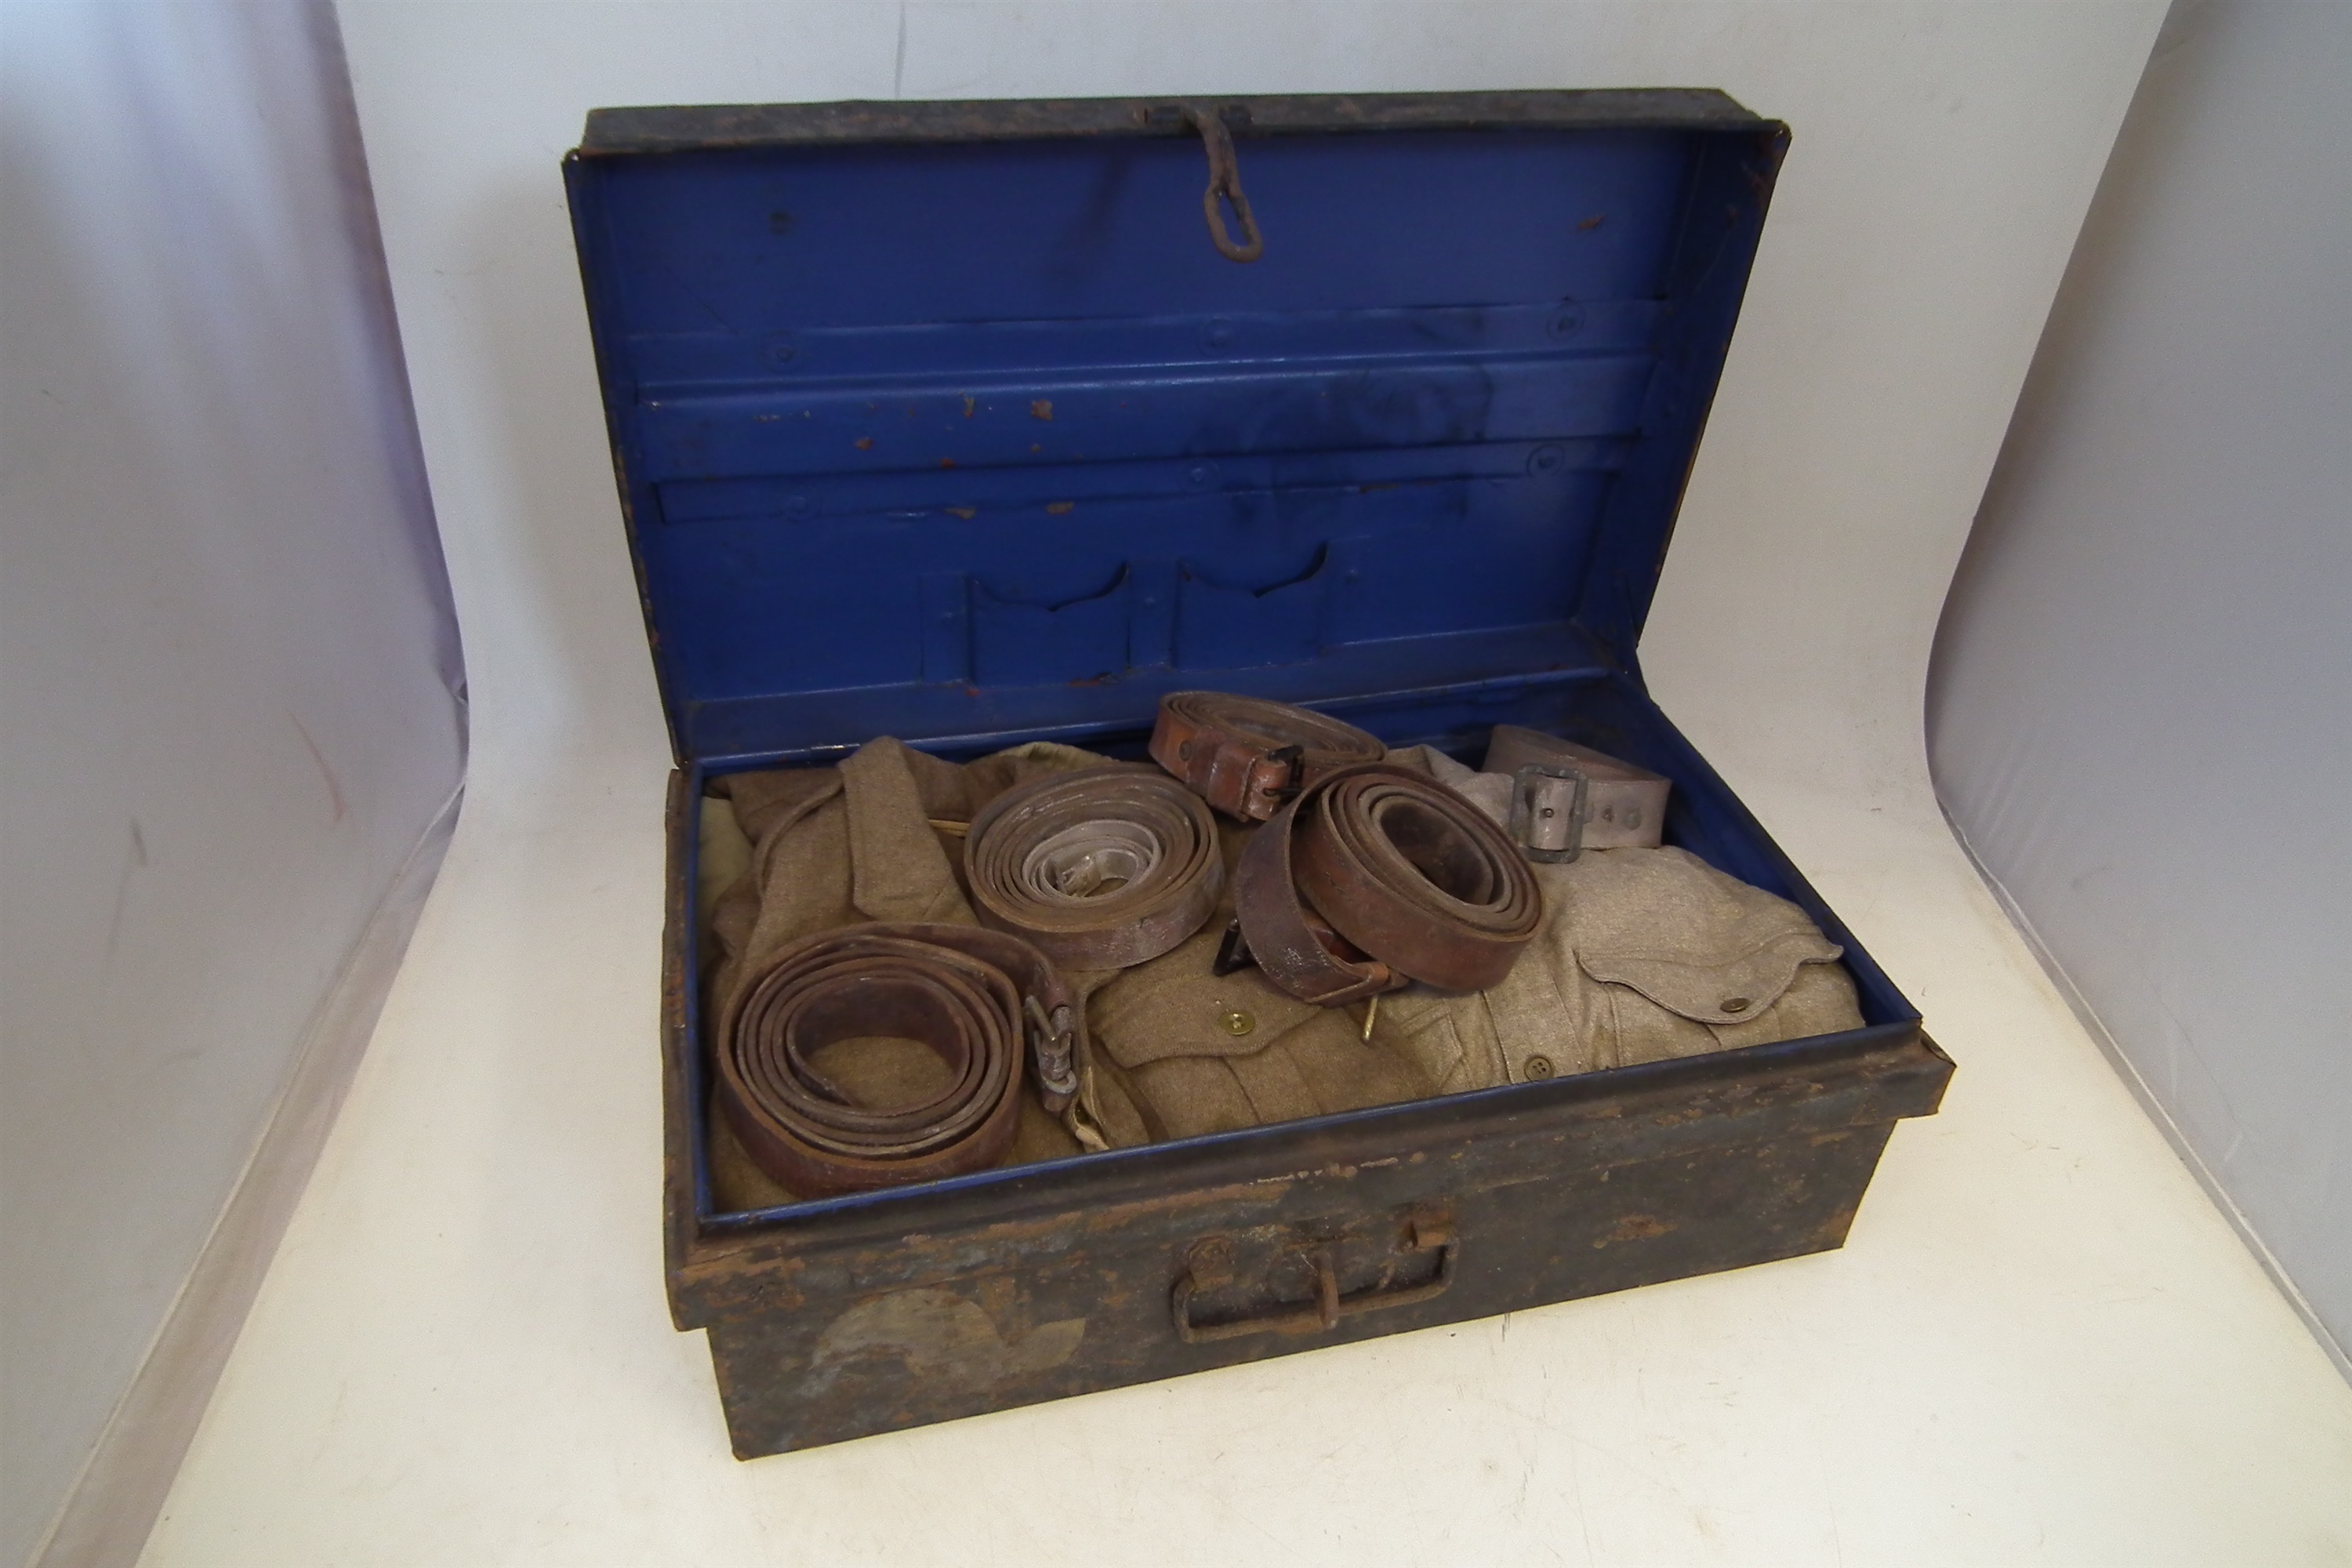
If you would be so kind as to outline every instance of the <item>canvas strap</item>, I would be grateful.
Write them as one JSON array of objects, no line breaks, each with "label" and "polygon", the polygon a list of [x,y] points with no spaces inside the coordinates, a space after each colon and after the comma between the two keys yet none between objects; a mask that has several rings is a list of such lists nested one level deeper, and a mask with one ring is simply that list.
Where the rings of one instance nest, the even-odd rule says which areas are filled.
[{"label": "canvas strap", "polygon": [[1216,910],[1225,880],[1214,822],[1202,800],[1166,774],[1142,765],[1115,764],[1040,778],[999,795],[974,819],[964,843],[964,864],[973,906],[984,924],[1022,936],[1059,966],[1076,971],[1126,968],[1161,955],[1200,930]]}]

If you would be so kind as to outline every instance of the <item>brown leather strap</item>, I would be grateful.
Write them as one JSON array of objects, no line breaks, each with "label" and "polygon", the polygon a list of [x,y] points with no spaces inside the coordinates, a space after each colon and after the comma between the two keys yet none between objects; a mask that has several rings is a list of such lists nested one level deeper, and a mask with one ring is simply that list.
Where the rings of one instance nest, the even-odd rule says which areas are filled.
[{"label": "brown leather strap", "polygon": [[[1064,981],[1045,957],[1017,937],[974,927],[877,922],[822,932],[780,950],[745,994],[716,1053],[719,1105],[753,1163],[797,1194],[819,1196],[932,1180],[988,1168],[1005,1155],[1018,1129],[1024,1040],[1033,1051],[1047,1109],[1058,1110],[1076,1090],[1079,1021]],[[921,1103],[875,1108],[857,1105],[814,1065],[814,1053],[828,1043],[862,1037],[916,1039],[937,1054],[951,1074],[949,1087]]]},{"label": "brown leather strap", "polygon": [[1139,764],[1117,764],[1043,777],[997,796],[974,818],[964,846],[964,864],[973,904],[984,924],[1024,937],[1056,965],[1071,970],[1105,970],[1138,964],[1168,952],[1199,930],[1215,910],[1225,881],[1215,824],[1203,802],[1165,773]]},{"label": "brown leather strap", "polygon": [[1245,846],[1235,874],[1237,913],[1251,952],[1270,980],[1293,995],[1327,1005],[1360,999],[1413,978],[1449,990],[1481,990],[1500,982],[1542,922],[1542,894],[1519,851],[1496,825],[1463,797],[1417,772],[1385,764],[1368,764],[1336,773],[1287,805]]},{"label": "brown leather strap", "polygon": [[1246,821],[1267,821],[1289,798],[1340,768],[1381,760],[1386,750],[1377,737],[1327,716],[1296,706],[1225,693],[1187,691],[1162,697],[1149,752],[1154,760],[1222,812]]},{"label": "brown leather strap", "polygon": [[1370,958],[1339,937],[1302,899],[1292,874],[1293,822],[1307,796],[1289,803],[1245,844],[1234,870],[1237,921],[1249,956],[1280,989],[1302,1000],[1327,1006],[1353,1002],[1407,984],[1407,977]]}]

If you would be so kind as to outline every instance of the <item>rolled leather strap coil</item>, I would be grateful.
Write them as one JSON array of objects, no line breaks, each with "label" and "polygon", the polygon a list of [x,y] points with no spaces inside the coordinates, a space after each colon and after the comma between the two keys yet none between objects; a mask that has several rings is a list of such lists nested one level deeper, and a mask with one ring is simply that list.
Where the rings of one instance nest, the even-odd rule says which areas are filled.
[{"label": "rolled leather strap coil", "polygon": [[1177,946],[1204,924],[1217,908],[1225,880],[1215,825],[1206,805],[1172,778],[1141,765],[1116,764],[1041,778],[1000,795],[975,817],[964,843],[964,863],[972,900],[983,924],[1024,937],[1055,963],[1066,969],[1102,970],[1139,964]]},{"label": "rolled leather strap coil", "polygon": [[1379,761],[1386,754],[1383,743],[1369,733],[1328,716],[1291,705],[1225,693],[1191,691],[1168,694],[1160,701],[1149,752],[1158,763],[1219,810],[1245,821],[1267,821],[1293,795],[1339,769]]},{"label": "rolled leather strap coil", "polygon": [[[828,1195],[949,1177],[987,1168],[1004,1157],[1018,1129],[1024,1057],[1034,1051],[1049,1110],[1076,1091],[1076,1019],[1068,989],[1049,961],[1019,938],[974,927],[913,923],[876,923],[842,928],[806,938],[778,952],[747,990],[716,1052],[718,1105],[754,1163],[802,1196]],[[816,1067],[814,1054],[826,1044],[863,1036],[914,1039],[931,1049],[950,1069],[949,1086],[919,1102],[877,1108],[858,1106]],[[1067,1091],[1057,1095],[1047,1082],[1066,1079]]]},{"label": "rolled leather strap coil", "polygon": [[1237,913],[1252,955],[1272,981],[1294,996],[1328,1005],[1360,999],[1412,979],[1450,990],[1482,990],[1501,981],[1542,923],[1542,894],[1518,848],[1489,818],[1464,798],[1420,773],[1385,764],[1369,764],[1334,773],[1286,805],[1245,847],[1236,871]]}]

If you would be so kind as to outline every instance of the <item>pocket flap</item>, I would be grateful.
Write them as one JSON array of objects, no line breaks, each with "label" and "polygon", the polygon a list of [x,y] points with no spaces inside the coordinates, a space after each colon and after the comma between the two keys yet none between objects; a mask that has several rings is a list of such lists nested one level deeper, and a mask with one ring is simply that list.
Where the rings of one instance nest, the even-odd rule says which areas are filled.
[{"label": "pocket flap", "polygon": [[1626,985],[1660,1005],[1695,1022],[1727,1026],[1749,1020],[1778,1002],[1805,963],[1833,962],[1843,951],[1814,933],[1792,933],[1726,963],[1698,963],[1632,953],[1578,953],[1580,965],[1593,980]]},{"label": "pocket flap", "polygon": [[1659,1005],[1697,1023],[1728,1026],[1750,1020],[1777,1002],[1805,964],[1835,962],[1843,953],[1797,905],[1727,876],[1679,848],[1592,851],[1567,867],[1562,880],[1578,964],[1594,981],[1626,985]]}]

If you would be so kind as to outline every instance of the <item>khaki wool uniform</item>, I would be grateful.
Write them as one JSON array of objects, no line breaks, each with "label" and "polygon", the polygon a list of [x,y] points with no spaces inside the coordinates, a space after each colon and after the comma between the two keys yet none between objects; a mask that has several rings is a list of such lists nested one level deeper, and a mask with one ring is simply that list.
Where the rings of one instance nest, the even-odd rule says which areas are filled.
[{"label": "khaki wool uniform", "polygon": [[[1482,993],[1447,994],[1417,984],[1381,997],[1370,1041],[1361,1038],[1363,1007],[1320,1008],[1281,994],[1255,969],[1212,973],[1232,898],[1201,931],[1166,954],[1131,969],[1065,974],[1086,1006],[1091,1045],[1076,1104],[1059,1121],[1030,1097],[1008,1165],[1177,1138],[1860,1026],[1853,986],[1831,945],[1798,907],[1727,877],[1681,849],[1593,850],[1570,863],[1533,867],[1546,900],[1546,923],[1503,983]],[[1003,789],[1103,761],[1079,749],[1040,742],[957,765],[884,738],[836,765],[726,775],[703,804],[699,911],[715,952],[707,1015],[720,1032],[767,957],[805,935],[867,920],[977,924],[962,879],[961,827]],[[839,1041],[820,1053],[826,1073],[866,1103],[899,1103],[938,1085],[946,1068],[911,1040]],[[715,1194],[727,1209],[769,1206],[793,1197],[752,1164],[713,1116]],[[1391,755],[1454,786],[1493,814],[1503,797],[1494,781],[1424,747]],[[1228,872],[1249,829],[1221,824]]]}]

